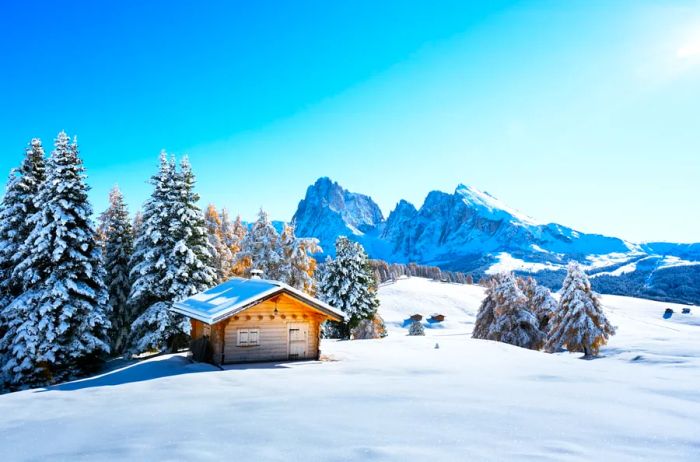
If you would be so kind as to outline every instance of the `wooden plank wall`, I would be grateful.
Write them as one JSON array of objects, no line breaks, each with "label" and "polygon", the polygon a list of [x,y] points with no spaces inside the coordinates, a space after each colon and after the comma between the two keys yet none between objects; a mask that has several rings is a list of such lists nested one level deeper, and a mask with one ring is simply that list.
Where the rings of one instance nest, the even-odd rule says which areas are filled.
[{"label": "wooden plank wall", "polygon": [[[307,357],[298,359],[317,359],[319,350],[319,333],[320,323],[325,320],[325,316],[283,293],[274,299],[270,299],[216,325],[223,327],[224,355],[224,363],[283,360],[288,360],[288,324],[295,323],[308,323]],[[237,329],[260,329],[259,346],[237,346]],[[212,333],[212,343],[214,343],[214,327]],[[278,314],[273,314],[276,306]]]}]

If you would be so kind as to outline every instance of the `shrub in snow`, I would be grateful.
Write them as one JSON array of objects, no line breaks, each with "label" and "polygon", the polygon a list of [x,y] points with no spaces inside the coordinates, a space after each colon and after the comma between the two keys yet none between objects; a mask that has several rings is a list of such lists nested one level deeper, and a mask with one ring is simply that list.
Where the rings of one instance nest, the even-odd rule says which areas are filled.
[{"label": "shrub in snow", "polygon": [[382,319],[377,312],[371,319],[363,319],[358,324],[351,332],[351,339],[374,339],[383,338],[388,335],[383,319]]},{"label": "shrub in snow", "polygon": [[135,353],[151,350],[175,349],[186,345],[190,327],[189,321],[181,315],[169,311],[173,303],[210,287],[216,282],[216,274],[211,262],[212,249],[208,241],[203,214],[196,204],[199,198],[194,191],[195,178],[187,159],[182,159],[179,172],[174,160],[168,161],[166,154],[162,152],[159,173],[151,179],[155,189],[144,207],[143,218],[132,259],[132,276],[134,281],[130,295],[130,302],[137,306],[140,314],[132,326],[130,337],[131,351]]},{"label": "shrub in snow", "polygon": [[346,316],[346,321],[341,323],[330,323],[326,334],[336,334],[341,338],[350,338],[351,331],[364,319],[370,319],[375,316],[379,303],[377,296],[377,283],[363,247],[359,244],[341,235],[336,241],[336,255],[335,259],[328,258],[324,265],[318,291],[319,298],[344,312]]},{"label": "shrub in snow", "polygon": [[568,271],[561,290],[561,297],[558,309],[551,323],[550,335],[547,345],[548,350],[553,351],[563,347],[572,352],[583,352],[586,357],[597,355],[601,346],[607,343],[610,336],[615,334],[615,330],[605,316],[598,295],[592,291],[589,279],[576,262],[571,262],[568,266]]},{"label": "shrub in snow", "polygon": [[18,253],[22,257],[12,273],[22,281],[23,292],[4,310],[10,314],[7,332],[3,338],[3,349],[11,354],[3,369],[9,374],[13,386],[46,384],[67,378],[75,374],[93,370],[100,364],[102,356],[110,351],[107,343],[108,315],[108,293],[103,281],[103,272],[100,266],[101,255],[90,219],[92,212],[88,199],[84,171],[76,142],[70,143],[66,134],[62,131],[56,139],[55,148],[47,162],[46,179],[40,186],[35,202],[37,210],[29,220],[33,228]]},{"label": "shrub in snow", "polygon": [[313,238],[299,238],[295,236],[293,224],[285,224],[283,231],[280,237],[280,241],[283,257],[283,262],[280,269],[280,280],[295,288],[303,291],[311,295],[315,294],[317,288],[317,284],[314,275],[317,266],[316,261],[311,255],[322,252],[317,239]]},{"label": "shrub in snow", "polygon": [[413,321],[409,327],[408,335],[411,336],[424,336],[425,332],[424,327],[420,321]]},{"label": "shrub in snow", "polygon": [[270,221],[267,214],[264,210],[260,209],[257,220],[253,224],[241,243],[241,249],[236,258],[236,264],[243,270],[246,277],[250,277],[250,270],[259,270],[263,272],[263,279],[279,280],[281,275],[280,270],[283,263],[283,253],[280,242],[279,235]]},{"label": "shrub in snow", "polygon": [[133,232],[124,198],[118,187],[114,187],[110,193],[109,199],[110,205],[100,218],[103,235],[103,264],[105,272],[109,296],[109,304],[111,308],[109,336],[111,349],[113,354],[123,352],[126,347],[131,325],[135,318],[133,307],[128,303],[128,299],[131,286],[130,271],[130,260],[133,249]]}]

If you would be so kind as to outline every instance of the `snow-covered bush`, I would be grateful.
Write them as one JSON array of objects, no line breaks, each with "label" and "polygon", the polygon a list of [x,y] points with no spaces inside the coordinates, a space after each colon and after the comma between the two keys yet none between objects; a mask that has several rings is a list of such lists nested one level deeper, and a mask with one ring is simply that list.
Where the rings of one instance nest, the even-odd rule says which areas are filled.
[{"label": "snow-covered bush", "polygon": [[596,356],[599,352],[600,347],[607,343],[609,337],[615,334],[615,329],[606,318],[598,295],[592,291],[590,281],[577,262],[571,262],[568,266],[568,271],[561,290],[561,297],[558,309],[552,319],[547,349],[551,351],[564,347],[571,352],[583,352],[585,357]]},{"label": "snow-covered bush", "polygon": [[413,321],[409,327],[408,335],[411,336],[424,336],[425,332],[423,324],[419,321]]},{"label": "snow-covered bush", "polygon": [[356,340],[363,339],[374,339],[383,338],[388,335],[383,319],[382,319],[377,312],[371,319],[362,319],[355,328],[351,330],[351,338]]},{"label": "snow-covered bush", "polygon": [[336,240],[336,255],[335,259],[328,258],[324,265],[318,291],[319,298],[345,313],[346,317],[345,323],[329,323],[327,334],[336,334],[341,338],[350,338],[351,331],[364,319],[370,319],[375,316],[379,303],[377,296],[377,283],[363,247],[358,243],[351,241],[346,237],[342,236]]}]

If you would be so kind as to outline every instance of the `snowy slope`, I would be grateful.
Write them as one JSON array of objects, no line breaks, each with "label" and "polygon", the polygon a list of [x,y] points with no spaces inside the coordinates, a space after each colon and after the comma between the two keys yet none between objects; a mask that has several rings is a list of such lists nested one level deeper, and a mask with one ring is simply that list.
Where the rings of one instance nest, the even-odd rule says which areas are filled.
[{"label": "snowy slope", "polygon": [[[321,342],[327,361],[241,365],[221,371],[205,365],[191,365],[178,355],[159,357],[97,377],[40,390],[31,390],[0,396],[0,448],[6,461],[43,460],[219,460],[229,458],[262,461],[345,461],[578,460],[697,460],[700,437],[697,424],[700,413],[700,327],[695,322],[700,314],[673,317],[666,322],[659,314],[669,305],[624,297],[604,297],[605,308],[619,332],[602,352],[605,357],[589,362],[567,353],[551,355],[487,341],[473,340],[467,336],[484,289],[477,286],[458,286],[413,278],[380,288],[381,312],[389,324],[390,336],[377,341]],[[448,316],[442,329],[427,329],[426,337],[407,337],[398,324],[406,315],[438,311]]]}]

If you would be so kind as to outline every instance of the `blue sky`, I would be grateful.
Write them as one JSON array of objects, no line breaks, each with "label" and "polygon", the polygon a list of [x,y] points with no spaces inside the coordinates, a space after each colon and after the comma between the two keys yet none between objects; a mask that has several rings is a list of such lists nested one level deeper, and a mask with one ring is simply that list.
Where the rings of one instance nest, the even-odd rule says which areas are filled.
[{"label": "blue sky", "polygon": [[387,214],[401,197],[419,206],[430,189],[452,191],[458,183],[473,184],[537,219],[634,240],[700,241],[700,105],[700,3],[651,1],[431,2],[357,2],[11,2],[0,16],[0,171],[6,172],[20,161],[28,139],[38,136],[49,146],[59,129],[78,135],[96,210],[104,209],[109,188],[118,182],[133,210],[145,200],[161,148],[178,155],[188,153],[198,178],[203,205],[210,201],[250,220],[261,205],[276,219],[290,219],[307,186],[320,176],[329,176],[350,189],[371,195]]}]

